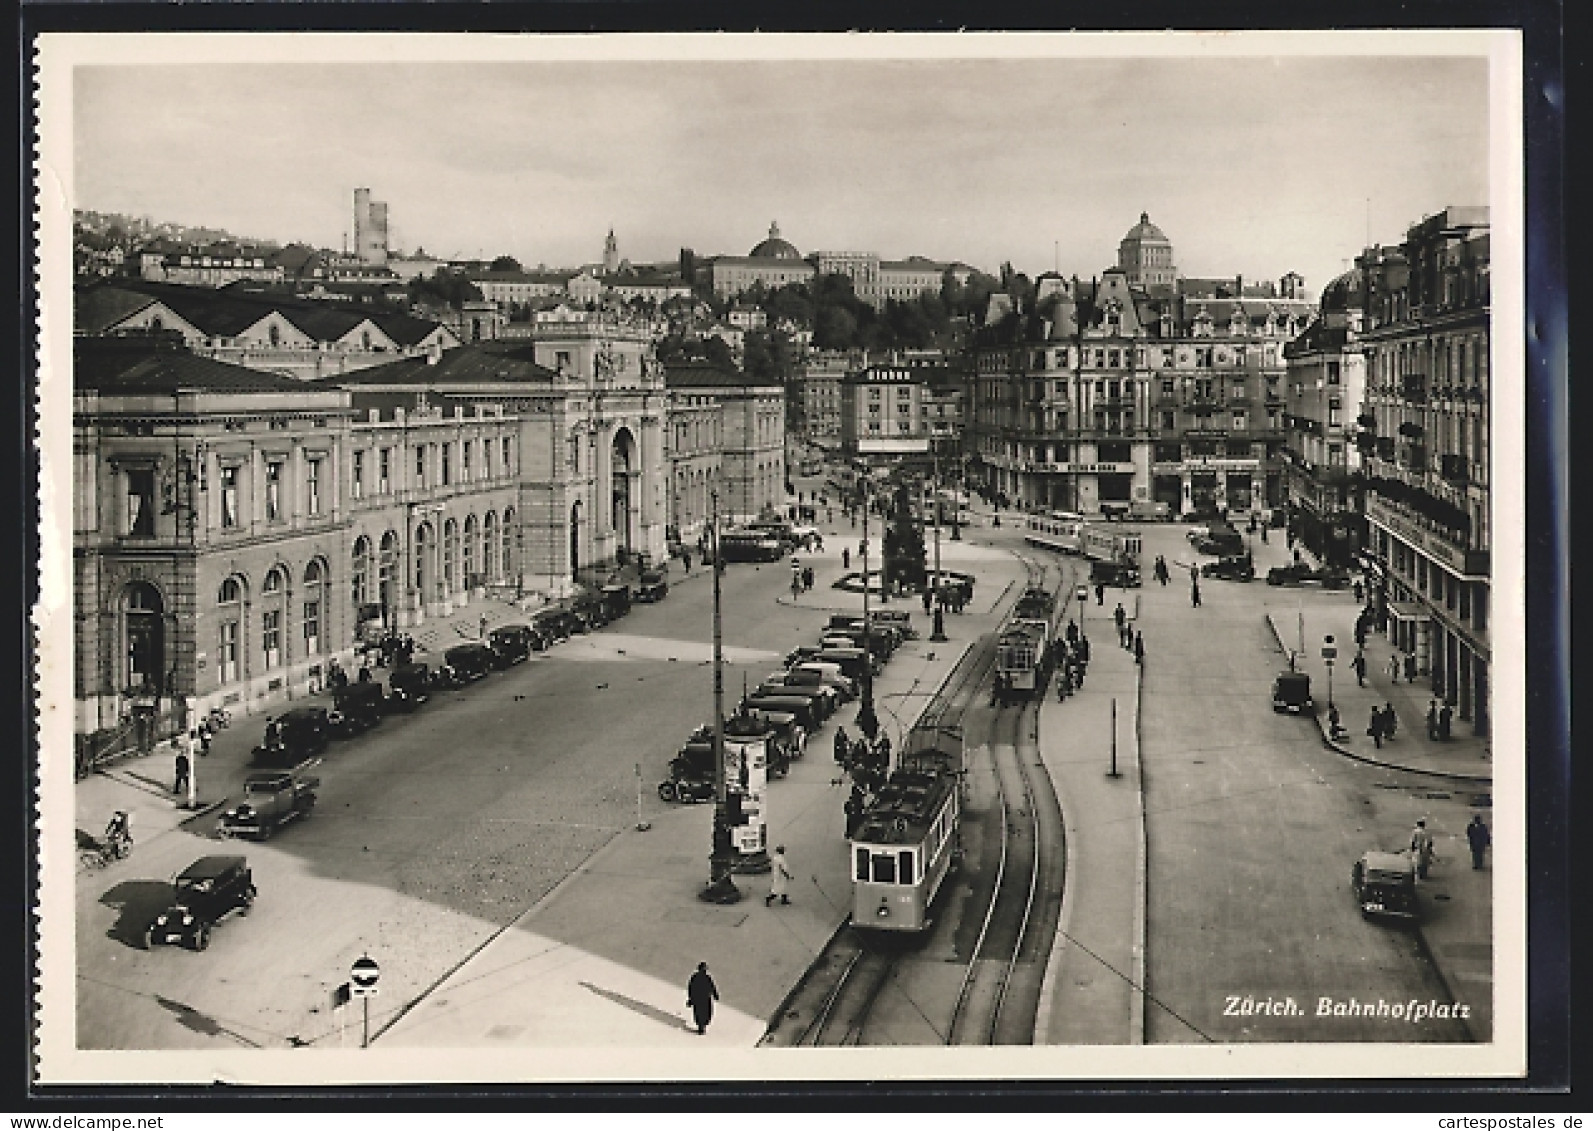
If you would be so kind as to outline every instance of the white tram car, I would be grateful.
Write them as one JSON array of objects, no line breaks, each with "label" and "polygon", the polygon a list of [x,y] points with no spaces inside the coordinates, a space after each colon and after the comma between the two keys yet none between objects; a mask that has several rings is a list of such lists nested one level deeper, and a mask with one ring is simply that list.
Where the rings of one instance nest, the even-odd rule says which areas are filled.
[{"label": "white tram car", "polygon": [[1043,686],[1042,669],[1045,663],[1049,638],[1048,626],[1043,622],[1027,620],[1014,620],[1003,629],[997,641],[996,668],[999,688],[1004,689],[1003,703],[1032,699]]},{"label": "white tram car", "polygon": [[857,826],[850,840],[854,893],[852,913],[853,927],[864,930],[905,934],[921,932],[931,926],[930,909],[956,857],[960,799],[956,775],[938,767],[933,769],[900,769],[889,778]]},{"label": "white tram car", "polygon": [[1086,523],[1084,516],[1073,512],[1054,511],[1044,515],[1030,515],[1026,520],[1025,541],[1032,545],[1076,555],[1083,553],[1082,533]]}]

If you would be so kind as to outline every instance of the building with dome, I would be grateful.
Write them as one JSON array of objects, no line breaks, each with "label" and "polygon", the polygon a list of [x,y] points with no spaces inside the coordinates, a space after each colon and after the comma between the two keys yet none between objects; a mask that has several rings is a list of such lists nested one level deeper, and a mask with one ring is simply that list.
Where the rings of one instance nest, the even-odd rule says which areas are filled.
[{"label": "building with dome", "polygon": [[1139,221],[1120,241],[1118,253],[1118,265],[1129,285],[1146,289],[1170,288],[1177,282],[1178,274],[1173,258],[1172,245],[1161,229],[1151,222],[1146,212],[1142,212]]},{"label": "building with dome", "polygon": [[1314,314],[1301,277],[1291,273],[1274,282],[1231,277],[1192,278],[1179,275],[1169,238],[1143,213],[1119,243],[1117,263],[1095,278],[1048,276],[1033,307],[992,314],[975,336],[966,440],[974,477],[988,494],[1016,506],[1097,514],[1183,515],[1250,514],[1283,504],[1284,347],[1304,329]]},{"label": "building with dome", "polygon": [[720,257],[713,260],[710,270],[714,294],[724,298],[735,297],[759,283],[771,289],[794,283],[811,282],[817,273],[816,267],[805,259],[795,246],[781,237],[777,223],[771,223],[768,237],[755,245],[745,257]]}]

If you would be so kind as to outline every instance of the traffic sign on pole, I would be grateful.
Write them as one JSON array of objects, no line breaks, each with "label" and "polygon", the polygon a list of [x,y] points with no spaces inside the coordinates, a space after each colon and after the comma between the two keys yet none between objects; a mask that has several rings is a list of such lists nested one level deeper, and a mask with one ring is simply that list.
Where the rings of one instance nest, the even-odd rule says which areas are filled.
[{"label": "traffic sign on pole", "polygon": [[350,990],[353,997],[375,996],[378,992],[377,984],[380,974],[380,968],[376,961],[368,956],[362,956],[353,963],[350,972]]},{"label": "traffic sign on pole", "polygon": [[1321,653],[1323,659],[1327,665],[1331,666],[1337,655],[1337,648],[1334,636],[1330,634],[1324,636],[1324,641],[1322,646]]}]

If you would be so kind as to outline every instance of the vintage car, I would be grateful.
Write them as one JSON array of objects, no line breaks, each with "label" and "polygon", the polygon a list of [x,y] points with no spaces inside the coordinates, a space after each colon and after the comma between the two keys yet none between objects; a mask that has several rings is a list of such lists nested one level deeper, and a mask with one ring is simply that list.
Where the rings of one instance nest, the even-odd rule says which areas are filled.
[{"label": "vintage car", "polygon": [[575,632],[586,632],[605,626],[609,621],[601,595],[592,591],[584,591],[573,598],[565,605],[572,618],[570,623]]},{"label": "vintage car", "polygon": [[881,666],[877,658],[859,648],[835,648],[822,648],[812,659],[822,662],[837,664],[846,676],[860,683],[879,671]]},{"label": "vintage car", "polygon": [[635,593],[635,600],[644,603],[652,603],[662,600],[668,593],[668,585],[664,574],[657,570],[648,570],[641,574]]},{"label": "vintage car", "polygon": [[173,879],[173,900],[154,920],[145,931],[144,942],[148,949],[157,944],[179,943],[201,952],[208,946],[212,929],[221,919],[235,911],[246,913],[258,895],[244,856],[214,855],[200,858]]},{"label": "vintage car", "polygon": [[1407,854],[1376,851],[1367,851],[1352,866],[1351,886],[1363,917],[1381,916],[1415,919],[1419,911],[1414,864]]},{"label": "vintage car", "polygon": [[552,644],[566,640],[577,630],[573,616],[567,609],[557,606],[553,606],[539,610],[531,616],[530,623],[534,647],[540,650],[547,650]]},{"label": "vintage car", "polygon": [[663,800],[689,803],[710,800],[714,797],[715,757],[712,727],[703,726],[693,732],[669,765],[670,777],[657,787],[658,796]]},{"label": "vintage car", "polygon": [[1199,553],[1222,556],[1234,556],[1243,554],[1245,550],[1244,538],[1236,528],[1225,524],[1215,524],[1206,528],[1204,533],[1191,539],[1194,547]]},{"label": "vintage car", "polygon": [[911,614],[903,610],[886,609],[876,610],[871,614],[870,623],[879,626],[893,628],[898,634],[899,640],[912,640],[918,638],[918,634],[911,624]]},{"label": "vintage car", "polygon": [[1289,671],[1278,674],[1274,682],[1272,696],[1272,705],[1275,712],[1302,714],[1311,713],[1314,709],[1314,702],[1311,695],[1309,675],[1301,672]]},{"label": "vintage car", "polygon": [[492,649],[481,643],[468,642],[451,647],[445,652],[442,672],[444,680],[454,686],[459,687],[486,676],[496,669],[496,656]]},{"label": "vintage car", "polygon": [[1224,580],[1247,582],[1253,580],[1255,576],[1253,560],[1249,553],[1238,555],[1226,555],[1213,562],[1204,564],[1200,571],[1202,577]]},{"label": "vintage car", "polygon": [[536,645],[535,635],[531,626],[520,624],[498,626],[489,633],[488,645],[493,653],[496,666],[502,669],[527,660]]},{"label": "vintage car", "polygon": [[1348,571],[1329,566],[1319,569],[1305,563],[1294,563],[1272,568],[1267,573],[1267,583],[1272,586],[1289,587],[1314,585],[1329,589],[1344,589],[1352,583]]},{"label": "vintage car", "polygon": [[1131,561],[1119,559],[1109,561],[1091,560],[1090,583],[1121,588],[1138,588],[1141,583],[1140,572],[1137,564]]},{"label": "vintage car", "polygon": [[632,600],[630,587],[623,583],[612,583],[603,586],[599,593],[599,599],[602,605],[605,622],[612,622],[624,616],[630,611]]},{"label": "vintage car", "polygon": [[334,705],[328,716],[328,721],[334,735],[341,738],[351,737],[378,724],[386,710],[386,696],[380,683],[373,680],[357,680],[339,688],[334,693]]},{"label": "vintage car", "polygon": [[746,714],[776,711],[792,714],[805,731],[810,733],[817,729],[824,716],[824,708],[820,699],[814,696],[798,694],[801,689],[791,688],[789,694],[779,694],[757,690],[748,695],[740,705],[740,712]]},{"label": "vintage car", "polygon": [[390,673],[388,682],[389,688],[388,700],[390,707],[410,711],[429,700],[437,679],[426,662],[409,662],[397,666]]},{"label": "vintage car", "polygon": [[268,721],[262,743],[253,749],[252,759],[255,765],[286,769],[294,768],[324,753],[329,743],[331,728],[328,709],[315,706],[305,706],[292,709]]},{"label": "vintage car", "polygon": [[816,661],[804,661],[790,666],[787,670],[787,682],[795,685],[810,684],[820,684],[835,689],[843,702],[856,698],[858,691],[856,683],[844,674],[837,665],[821,663]]},{"label": "vintage car", "polygon": [[312,812],[318,798],[316,791],[320,784],[319,778],[287,771],[250,773],[244,781],[242,802],[224,811],[219,821],[217,831],[224,837],[246,837],[262,840],[268,839],[278,828],[302,816],[307,816]]},{"label": "vintage car", "polygon": [[768,677],[752,692],[757,695],[792,696],[804,698],[810,702],[819,718],[828,718],[840,706],[841,698],[836,690],[821,683],[806,683],[794,682],[788,672],[784,671]]}]

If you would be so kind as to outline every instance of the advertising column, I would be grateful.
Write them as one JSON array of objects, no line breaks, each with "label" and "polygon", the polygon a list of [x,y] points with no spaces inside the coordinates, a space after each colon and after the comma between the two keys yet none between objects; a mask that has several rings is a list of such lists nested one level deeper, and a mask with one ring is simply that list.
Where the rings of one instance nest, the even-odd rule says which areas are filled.
[{"label": "advertising column", "polygon": [[738,797],[739,806],[731,804],[732,813],[739,807],[740,821],[732,826],[732,836],[737,855],[734,871],[743,874],[767,873],[772,867],[768,852],[767,761],[769,729],[762,719],[738,714],[726,720],[724,727],[725,773],[728,792]]}]

